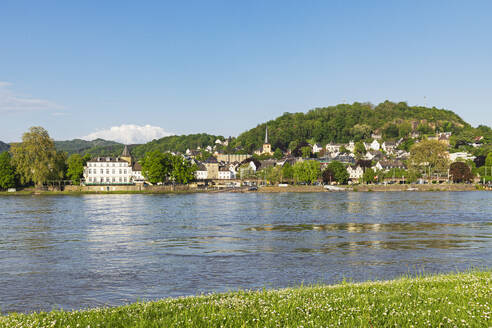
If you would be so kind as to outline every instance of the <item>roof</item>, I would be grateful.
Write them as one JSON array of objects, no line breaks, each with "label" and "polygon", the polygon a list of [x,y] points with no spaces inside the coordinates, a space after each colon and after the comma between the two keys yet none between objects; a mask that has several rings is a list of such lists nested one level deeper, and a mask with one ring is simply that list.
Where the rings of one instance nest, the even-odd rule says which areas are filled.
[{"label": "roof", "polygon": [[217,158],[213,157],[215,156],[211,156],[205,160],[204,163],[218,163]]},{"label": "roof", "polygon": [[125,145],[124,149],[121,155],[121,157],[131,157],[130,153],[128,149],[127,145]]},{"label": "roof", "polygon": [[197,167],[197,171],[207,171],[207,169],[204,164],[200,163]]},{"label": "roof", "polygon": [[135,171],[142,171],[142,166],[137,162],[136,161],[133,165],[132,170]]},{"label": "roof", "polygon": [[124,160],[119,157],[95,157],[88,161],[89,162],[121,162],[128,163],[128,162]]}]

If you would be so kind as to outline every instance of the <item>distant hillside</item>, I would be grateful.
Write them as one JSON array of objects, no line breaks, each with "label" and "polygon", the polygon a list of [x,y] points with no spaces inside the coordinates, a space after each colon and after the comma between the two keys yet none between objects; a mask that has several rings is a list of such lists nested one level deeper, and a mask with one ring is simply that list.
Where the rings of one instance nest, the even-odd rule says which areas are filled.
[{"label": "distant hillside", "polygon": [[472,127],[452,111],[442,109],[410,106],[403,102],[397,103],[386,101],[376,106],[366,103],[342,104],[335,106],[314,109],[304,113],[285,113],[276,119],[260,125],[241,134],[235,141],[235,146],[250,151],[260,148],[264,141],[266,124],[268,125],[269,139],[273,149],[279,148],[286,150],[291,142],[299,143],[306,140],[320,143],[357,141],[370,138],[372,133],[381,134],[386,140],[393,140],[407,135],[412,132],[419,132],[423,134],[430,134],[436,131],[450,131],[456,133]]},{"label": "distant hillside", "polygon": [[65,151],[70,155],[75,153],[84,154],[89,153],[94,156],[114,156],[118,155],[123,151],[124,145],[117,142],[100,139],[96,139],[92,141],[88,141],[79,139],[75,139],[67,141],[55,141],[55,146],[58,151]]},{"label": "distant hillside", "polygon": [[201,134],[195,134],[175,136],[170,136],[155,140],[145,144],[135,146],[130,149],[134,157],[139,158],[143,157],[146,152],[157,150],[162,152],[169,151],[175,151],[184,153],[188,149],[195,149],[198,147],[202,148],[215,145],[216,139],[225,140],[223,136],[216,136],[203,133]]},{"label": "distant hillside", "polygon": [[5,143],[1,141],[0,142],[0,153],[5,152],[3,151],[8,151],[10,149],[10,145]]}]

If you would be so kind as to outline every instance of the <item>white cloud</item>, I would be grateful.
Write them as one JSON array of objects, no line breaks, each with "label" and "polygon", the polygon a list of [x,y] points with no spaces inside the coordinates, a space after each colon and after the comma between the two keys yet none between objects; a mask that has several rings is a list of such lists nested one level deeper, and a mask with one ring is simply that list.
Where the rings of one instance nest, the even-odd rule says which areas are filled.
[{"label": "white cloud", "polygon": [[22,95],[15,92],[11,90],[12,84],[8,82],[4,82],[0,81],[0,113],[10,112],[46,110],[58,110],[63,109],[63,107],[51,101],[43,99],[34,98],[26,95]]},{"label": "white cloud", "polygon": [[142,126],[130,124],[122,124],[124,125],[111,127],[111,128],[94,132],[81,138],[87,140],[93,140],[99,138],[120,142],[126,144],[134,144],[145,143],[154,139],[158,139],[163,137],[173,135],[165,131],[160,127],[148,125]]}]

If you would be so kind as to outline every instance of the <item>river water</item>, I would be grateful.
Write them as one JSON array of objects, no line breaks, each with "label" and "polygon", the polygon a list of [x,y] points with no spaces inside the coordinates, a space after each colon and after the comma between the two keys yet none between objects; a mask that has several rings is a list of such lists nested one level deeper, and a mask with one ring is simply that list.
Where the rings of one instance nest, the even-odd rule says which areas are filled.
[{"label": "river water", "polygon": [[492,266],[492,192],[469,192],[399,193],[281,193],[158,195],[13,196],[0,197],[0,308],[1,312],[48,310],[56,308],[75,309],[104,305],[119,305],[138,300],[242,289],[273,288],[315,283],[335,283],[345,279],[357,281],[392,278],[405,274],[444,272]]}]

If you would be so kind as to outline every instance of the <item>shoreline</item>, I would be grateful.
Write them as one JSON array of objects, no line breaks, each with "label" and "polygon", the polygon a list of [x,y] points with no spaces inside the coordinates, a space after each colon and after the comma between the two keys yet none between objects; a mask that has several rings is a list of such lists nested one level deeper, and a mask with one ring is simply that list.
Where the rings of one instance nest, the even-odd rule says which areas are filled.
[{"label": "shoreline", "polygon": [[73,311],[55,310],[48,312],[35,312],[26,314],[13,312],[0,316],[0,326],[11,327],[98,327],[132,327],[136,326],[169,327],[208,327],[212,326],[239,327],[264,327],[333,326],[415,326],[457,326],[486,327],[491,325],[492,271],[485,269],[457,273],[409,276],[386,281],[373,281],[327,285],[298,286],[291,288],[236,291],[225,293],[161,299],[153,301],[142,301],[115,307],[99,307]]},{"label": "shoreline", "polygon": [[139,190],[106,190],[102,191],[94,190],[82,190],[79,186],[78,190],[50,191],[45,190],[27,189],[21,190],[14,192],[0,191],[0,196],[24,196],[47,195],[75,195],[138,194],[147,194],[151,195],[164,194],[184,194],[207,193],[302,193],[325,192],[445,192],[480,191],[491,191],[492,189],[473,184],[450,184],[434,185],[366,185],[340,186],[340,190],[334,191],[327,190],[322,186],[300,185],[290,185],[285,187],[273,186],[262,186],[255,190],[251,191],[248,187],[232,188],[205,189],[189,188],[181,188],[173,190],[168,188],[163,190],[162,188]]}]

